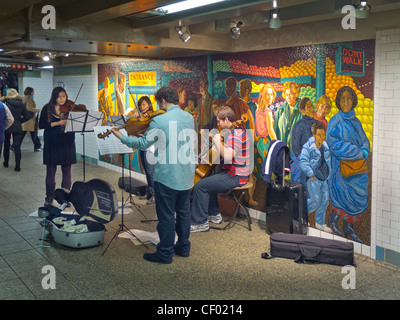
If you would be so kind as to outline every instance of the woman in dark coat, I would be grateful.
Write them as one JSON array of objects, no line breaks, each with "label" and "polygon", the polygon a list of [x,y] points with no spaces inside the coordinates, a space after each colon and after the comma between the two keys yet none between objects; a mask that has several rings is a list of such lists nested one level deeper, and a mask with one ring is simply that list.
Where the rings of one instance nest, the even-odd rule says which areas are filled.
[{"label": "woman in dark coat", "polygon": [[50,101],[43,108],[40,115],[39,128],[44,130],[44,140],[43,161],[46,166],[46,194],[45,205],[49,205],[53,202],[55,190],[55,177],[58,165],[61,165],[62,173],[62,188],[70,189],[71,185],[71,165],[76,163],[75,133],[65,133],[65,129],[68,113],[61,112],[61,107],[68,99],[66,91],[61,87],[55,87],[52,92]]},{"label": "woman in dark coat", "polygon": [[24,135],[22,129],[22,123],[28,121],[32,116],[27,110],[24,103],[22,101],[22,97],[17,93],[19,92],[15,89],[12,88],[7,91],[7,96],[3,98],[3,102],[5,102],[7,106],[10,110],[14,118],[14,122],[5,132],[4,150],[3,154],[4,158],[3,167],[9,167],[10,145],[11,134],[13,141],[13,146],[15,157],[15,171],[20,171],[21,155],[21,145]]}]

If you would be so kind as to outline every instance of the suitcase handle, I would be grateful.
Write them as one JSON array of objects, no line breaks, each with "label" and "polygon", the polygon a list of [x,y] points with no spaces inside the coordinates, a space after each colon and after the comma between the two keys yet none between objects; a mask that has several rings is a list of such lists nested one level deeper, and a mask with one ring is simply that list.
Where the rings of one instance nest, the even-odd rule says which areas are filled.
[{"label": "suitcase handle", "polygon": [[299,244],[299,249],[301,253],[299,256],[294,259],[294,262],[299,263],[318,263],[318,256],[321,252],[323,248],[311,247],[304,247],[300,245]]}]

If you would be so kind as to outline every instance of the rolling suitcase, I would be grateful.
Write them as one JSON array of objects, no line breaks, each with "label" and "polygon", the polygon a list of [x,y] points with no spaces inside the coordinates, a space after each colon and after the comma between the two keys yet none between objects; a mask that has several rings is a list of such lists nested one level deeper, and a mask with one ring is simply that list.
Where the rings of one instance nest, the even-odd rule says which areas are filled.
[{"label": "rolling suitcase", "polygon": [[276,257],[292,259],[297,263],[321,263],[337,265],[355,265],[354,260],[354,247],[352,242],[348,242],[296,234],[273,233],[270,238],[270,254],[272,258]]},{"label": "rolling suitcase", "polygon": [[307,197],[305,187],[303,184],[285,179],[285,154],[284,152],[283,161],[283,166],[282,185],[277,184],[275,181],[267,183],[266,200],[266,232],[269,234],[276,232],[303,234],[304,235],[308,233],[308,222]]},{"label": "rolling suitcase", "polygon": [[[100,245],[104,242],[105,228],[104,224],[113,220],[118,211],[118,200],[114,189],[111,185],[104,181],[99,179],[94,179],[87,182],[75,182],[71,190],[59,189],[56,190],[55,197],[58,203],[62,203],[60,207],[51,206],[47,208],[48,212],[46,218],[50,223],[50,234],[53,240],[62,245],[72,248],[86,248]],[[78,214],[62,214],[62,210],[69,202],[73,203],[75,209]]]}]

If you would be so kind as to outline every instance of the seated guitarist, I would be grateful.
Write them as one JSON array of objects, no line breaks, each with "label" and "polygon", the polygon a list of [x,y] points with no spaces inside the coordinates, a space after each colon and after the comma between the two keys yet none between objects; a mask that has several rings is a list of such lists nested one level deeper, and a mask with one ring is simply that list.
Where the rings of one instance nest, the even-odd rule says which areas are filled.
[{"label": "seated guitarist", "polygon": [[235,123],[236,118],[233,110],[226,106],[218,111],[217,118],[217,122],[222,131],[229,131],[225,138],[225,143],[222,141],[220,133],[213,136],[213,143],[219,154],[222,159],[222,172],[207,177],[200,180],[196,184],[194,188],[191,211],[191,232],[202,232],[209,231],[209,221],[213,223],[222,223],[222,218],[219,211],[218,198],[218,192],[223,192],[247,183],[250,172],[250,159],[249,148],[250,144],[248,136],[241,126],[236,126]]}]

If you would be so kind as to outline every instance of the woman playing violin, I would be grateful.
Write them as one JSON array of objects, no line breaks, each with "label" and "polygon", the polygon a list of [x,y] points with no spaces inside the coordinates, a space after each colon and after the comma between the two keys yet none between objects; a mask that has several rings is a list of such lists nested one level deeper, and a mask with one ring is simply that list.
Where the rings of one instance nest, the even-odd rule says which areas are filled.
[{"label": "woman playing violin", "polygon": [[65,133],[65,127],[67,122],[68,112],[63,112],[62,107],[68,99],[65,89],[61,87],[57,87],[53,89],[50,100],[42,109],[39,121],[39,128],[44,130],[44,139],[43,162],[46,166],[46,191],[45,206],[49,205],[53,202],[55,190],[55,178],[57,166],[61,164],[62,174],[62,182],[61,187],[68,189],[71,187],[71,165],[76,163],[75,134],[71,132]]},{"label": "woman playing violin", "polygon": [[222,223],[222,217],[220,213],[218,202],[218,192],[225,191],[246,184],[250,173],[250,155],[249,151],[250,141],[246,132],[242,127],[235,127],[236,116],[233,110],[226,106],[218,111],[217,118],[218,126],[223,130],[228,131],[228,135],[224,137],[225,143],[221,142],[221,135],[216,133],[213,137],[213,142],[222,159],[222,172],[204,178],[197,182],[194,188],[191,211],[191,232],[202,232],[209,231],[209,226],[208,221],[215,223]]},{"label": "woman playing violin", "polygon": [[[147,150],[139,150],[139,154],[145,173],[148,186],[147,190],[146,195],[139,197],[141,199],[147,199],[146,205],[155,204],[154,193],[154,172],[155,168],[154,163],[155,163],[154,150],[154,146],[150,146]],[[148,96],[142,96],[138,102],[138,106],[141,117],[148,117],[150,113],[154,111],[152,104]]]}]

